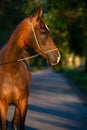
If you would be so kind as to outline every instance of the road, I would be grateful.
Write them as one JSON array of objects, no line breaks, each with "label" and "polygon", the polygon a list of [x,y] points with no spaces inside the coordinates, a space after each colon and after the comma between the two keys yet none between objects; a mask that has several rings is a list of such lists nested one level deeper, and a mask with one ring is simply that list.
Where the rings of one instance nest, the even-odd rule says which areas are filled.
[{"label": "road", "polygon": [[[87,108],[83,105],[80,96],[79,98],[79,94],[73,85],[65,78],[63,74],[59,73],[58,74],[54,73],[49,69],[44,71],[43,70],[32,74],[31,90],[28,104],[28,108],[25,125],[26,125],[26,129],[24,130],[87,130]],[[9,127],[11,127],[11,122],[13,114],[14,107],[10,105],[8,113]]]}]

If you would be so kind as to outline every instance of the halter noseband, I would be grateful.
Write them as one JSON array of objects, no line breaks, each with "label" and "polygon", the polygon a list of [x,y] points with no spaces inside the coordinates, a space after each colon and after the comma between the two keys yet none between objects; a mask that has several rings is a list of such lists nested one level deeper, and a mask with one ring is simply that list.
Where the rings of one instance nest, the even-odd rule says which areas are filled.
[{"label": "halter noseband", "polygon": [[[37,45],[40,51],[41,52],[42,52],[41,48],[37,39],[36,34],[34,28],[34,27],[31,20],[30,20],[32,31]],[[55,48],[53,49],[47,51],[46,50],[44,54],[46,54],[52,52],[59,49]]]}]

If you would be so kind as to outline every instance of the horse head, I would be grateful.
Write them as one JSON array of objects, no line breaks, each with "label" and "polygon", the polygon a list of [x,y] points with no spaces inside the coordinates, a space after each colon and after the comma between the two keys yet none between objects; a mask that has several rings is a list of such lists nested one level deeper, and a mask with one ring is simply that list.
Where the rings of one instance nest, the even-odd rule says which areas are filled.
[{"label": "horse head", "polygon": [[40,9],[34,16],[30,17],[31,34],[30,43],[30,47],[31,47],[37,52],[45,58],[46,58],[49,64],[52,65],[56,65],[60,60],[60,54],[58,49],[54,43],[51,36],[49,29],[46,24],[45,24],[41,18],[41,17],[43,13],[43,11],[41,7]]}]

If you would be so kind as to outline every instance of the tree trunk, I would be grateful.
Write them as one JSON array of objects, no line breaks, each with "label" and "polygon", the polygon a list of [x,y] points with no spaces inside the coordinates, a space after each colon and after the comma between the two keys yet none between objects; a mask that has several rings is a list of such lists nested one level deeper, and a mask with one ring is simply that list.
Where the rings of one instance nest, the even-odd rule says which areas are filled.
[{"label": "tree trunk", "polygon": [[87,56],[86,54],[85,65],[85,71],[87,74]]}]

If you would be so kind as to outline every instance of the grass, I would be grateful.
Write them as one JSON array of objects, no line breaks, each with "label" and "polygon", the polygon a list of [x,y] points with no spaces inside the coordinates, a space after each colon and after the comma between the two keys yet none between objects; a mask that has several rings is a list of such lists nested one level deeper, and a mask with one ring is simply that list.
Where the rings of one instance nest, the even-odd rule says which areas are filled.
[{"label": "grass", "polygon": [[83,69],[79,68],[77,69],[65,69],[64,72],[65,76],[66,75],[75,81],[78,86],[84,91],[87,93],[87,73],[84,72]]}]

